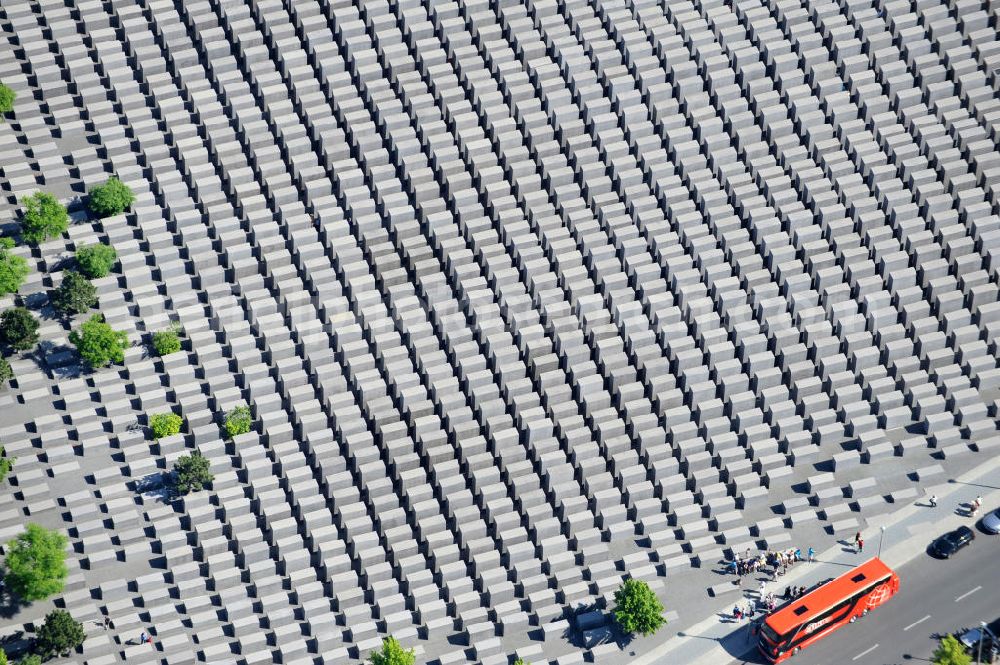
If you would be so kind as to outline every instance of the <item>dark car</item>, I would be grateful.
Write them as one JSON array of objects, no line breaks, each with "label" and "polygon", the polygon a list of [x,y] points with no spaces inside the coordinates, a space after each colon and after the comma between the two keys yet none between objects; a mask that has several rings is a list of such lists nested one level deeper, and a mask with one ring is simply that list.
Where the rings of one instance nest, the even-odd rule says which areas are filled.
[{"label": "dark car", "polygon": [[939,557],[947,559],[951,557],[961,549],[969,545],[974,540],[975,535],[972,529],[967,526],[962,526],[955,530],[945,534],[935,540],[931,547],[932,553]]}]

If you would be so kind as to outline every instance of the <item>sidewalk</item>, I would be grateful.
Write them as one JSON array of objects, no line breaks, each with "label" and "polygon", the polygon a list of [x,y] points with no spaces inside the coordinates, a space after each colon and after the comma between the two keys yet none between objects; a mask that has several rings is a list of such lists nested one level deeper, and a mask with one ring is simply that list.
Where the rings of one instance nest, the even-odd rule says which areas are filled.
[{"label": "sidewalk", "polygon": [[[779,594],[787,584],[808,586],[843,573],[845,564],[853,566],[875,555],[879,551],[880,526],[886,527],[882,538],[881,559],[896,570],[924,552],[931,541],[940,534],[973,521],[956,513],[957,506],[982,495],[984,511],[993,510],[1000,502],[1000,485],[1000,456],[995,456],[974,469],[951,481],[923,488],[924,496],[906,506],[878,517],[870,518],[862,532],[865,542],[865,551],[859,555],[839,542],[825,551],[818,552],[815,563],[797,563],[776,582],[769,584],[769,590]],[[718,614],[730,614],[733,606],[738,602],[745,607],[748,601],[742,596],[733,595],[719,600],[715,613],[650,651],[629,659],[629,665],[656,665],[666,663],[682,663],[686,665],[722,665],[739,660],[754,649],[754,644],[748,637],[748,622],[722,623]],[[749,576],[744,582],[743,589],[756,591],[756,576]],[[926,499],[934,493],[938,498],[938,506],[932,509]],[[907,584],[904,571],[900,584]]]}]

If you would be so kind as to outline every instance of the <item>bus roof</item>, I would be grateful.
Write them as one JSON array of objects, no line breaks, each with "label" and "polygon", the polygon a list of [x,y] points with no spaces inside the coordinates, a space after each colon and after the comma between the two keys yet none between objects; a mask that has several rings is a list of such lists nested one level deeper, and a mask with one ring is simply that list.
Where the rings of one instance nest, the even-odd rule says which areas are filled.
[{"label": "bus roof", "polygon": [[866,562],[823,585],[792,602],[767,617],[766,622],[777,634],[783,635],[875,581],[891,575],[893,571],[878,558],[874,557]]}]

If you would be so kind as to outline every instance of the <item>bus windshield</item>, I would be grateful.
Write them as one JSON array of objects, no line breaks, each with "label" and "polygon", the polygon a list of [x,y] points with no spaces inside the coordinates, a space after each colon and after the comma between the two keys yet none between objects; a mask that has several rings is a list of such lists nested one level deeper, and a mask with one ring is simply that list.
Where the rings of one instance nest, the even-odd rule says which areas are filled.
[{"label": "bus windshield", "polygon": [[775,632],[766,622],[761,625],[761,632],[764,637],[773,644],[778,645],[785,640],[786,637]]}]

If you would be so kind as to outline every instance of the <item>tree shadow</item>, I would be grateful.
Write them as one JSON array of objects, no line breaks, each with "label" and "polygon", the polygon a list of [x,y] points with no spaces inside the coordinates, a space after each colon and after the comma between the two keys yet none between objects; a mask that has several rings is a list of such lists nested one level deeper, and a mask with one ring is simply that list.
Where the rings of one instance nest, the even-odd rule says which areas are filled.
[{"label": "tree shadow", "polygon": [[159,503],[168,504],[177,496],[176,491],[171,482],[172,472],[159,472],[149,474],[136,481],[134,490],[144,497]]},{"label": "tree shadow", "polygon": [[92,372],[81,360],[74,347],[64,344],[57,344],[49,340],[41,340],[32,352],[27,355],[41,370],[50,372],[55,379],[65,379],[76,378]]},{"label": "tree shadow", "polygon": [[14,594],[10,591],[6,584],[2,584],[2,580],[0,580],[0,618],[9,619],[19,613],[21,609],[30,605],[31,603],[25,601]]}]

